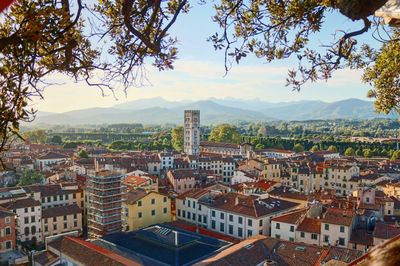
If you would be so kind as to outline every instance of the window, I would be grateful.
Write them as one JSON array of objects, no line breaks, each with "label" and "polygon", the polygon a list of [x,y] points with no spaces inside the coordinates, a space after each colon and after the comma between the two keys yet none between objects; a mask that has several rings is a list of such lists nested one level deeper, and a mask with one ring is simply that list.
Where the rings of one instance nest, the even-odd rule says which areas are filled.
[{"label": "window", "polygon": [[224,219],[224,213],[221,212],[220,215],[220,219]]},{"label": "window", "polygon": [[10,227],[6,227],[5,230],[5,235],[11,235],[11,228]]},{"label": "window", "polygon": [[57,196],[53,196],[53,201],[57,201]]},{"label": "window", "polygon": [[47,232],[48,232],[48,225],[45,225],[44,227],[44,231]]},{"label": "window", "polygon": [[57,220],[57,218],[55,217],[53,217],[53,222],[56,222]]},{"label": "window", "polygon": [[48,203],[51,202],[51,197],[47,197],[47,201]]},{"label": "window", "polygon": [[329,224],[325,224],[324,226],[325,230],[327,230],[328,232],[329,228]]},{"label": "window", "polygon": [[263,220],[261,220],[263,219],[259,220],[259,225],[260,227],[263,226]]},{"label": "window", "polygon": [[181,210],[179,208],[177,211],[177,215],[180,216],[181,216]]},{"label": "window", "polygon": [[228,232],[231,236],[233,233],[233,225],[229,225],[228,228]]},{"label": "window", "polygon": [[142,205],[142,201],[138,201],[138,206],[141,207]]},{"label": "window", "polygon": [[339,245],[344,246],[345,244],[345,239],[340,237],[339,238],[339,242],[338,240],[339,244]]},{"label": "window", "polygon": [[289,237],[289,241],[294,242],[294,238],[293,237]]},{"label": "window", "polygon": [[28,224],[29,222],[29,217],[25,217],[24,220],[24,224]]},{"label": "window", "polygon": [[167,202],[167,197],[163,197],[163,201],[164,203]]},{"label": "window", "polygon": [[215,211],[213,209],[211,212],[211,216],[214,217],[215,217]]},{"label": "window", "polygon": [[280,223],[276,223],[276,229],[280,229]]},{"label": "window", "polygon": [[65,200],[69,200],[69,194],[66,194],[65,196]]},{"label": "window", "polygon": [[248,230],[247,232],[247,236],[250,237],[251,237],[253,233],[252,234],[252,230]]},{"label": "window", "polygon": [[151,210],[151,215],[154,216],[155,216],[156,213],[155,210]]},{"label": "window", "polygon": [[182,212],[182,217],[185,218],[186,217],[186,213],[184,209]]},{"label": "window", "polygon": [[225,231],[224,227],[224,223],[220,223],[220,231],[223,232]]},{"label": "window", "polygon": [[329,236],[328,235],[324,235],[324,242],[329,242]]},{"label": "window", "polygon": [[243,230],[240,226],[238,229],[238,235],[239,237],[243,237]]},{"label": "window", "polygon": [[31,226],[31,233],[34,234],[36,233],[36,227],[35,226]]},{"label": "window", "polygon": [[163,213],[166,214],[167,212],[167,208],[163,208]]},{"label": "window", "polygon": [[203,222],[204,224],[207,223],[207,216],[205,214],[203,217]]},{"label": "window", "polygon": [[63,217],[64,222],[66,219],[67,221],[67,216],[65,214]]},{"label": "window", "polygon": [[276,234],[275,237],[276,239],[280,239],[280,235],[278,234]]},{"label": "window", "polygon": [[198,204],[198,210],[200,210],[201,212],[202,206],[201,208],[201,204]]},{"label": "window", "polygon": [[290,232],[294,232],[294,226],[290,226]]},{"label": "window", "polygon": [[76,199],[76,193],[73,193],[73,199]]},{"label": "window", "polygon": [[64,222],[63,227],[65,229],[67,229],[67,224],[68,223]]},{"label": "window", "polygon": [[11,249],[12,247],[12,241],[7,241],[5,242],[6,244],[5,243],[6,249]]},{"label": "window", "polygon": [[311,234],[311,239],[316,240],[318,240],[318,235],[316,234]]},{"label": "window", "polygon": [[28,213],[28,208],[24,208],[24,212],[27,213]]},{"label": "window", "polygon": [[243,218],[242,217],[238,217],[238,223],[241,224],[243,223]]},{"label": "window", "polygon": [[31,207],[31,212],[34,212],[35,211],[34,207]]},{"label": "window", "polygon": [[53,230],[57,230],[57,224],[53,224]]},{"label": "window", "polygon": [[248,219],[248,226],[252,226],[252,224],[253,224],[251,219]]},{"label": "window", "polygon": [[151,204],[153,204],[154,206],[155,202],[155,199],[153,199],[155,198],[151,199]]},{"label": "window", "polygon": [[229,215],[229,221],[232,222],[233,222],[233,215]]},{"label": "window", "polygon": [[11,222],[11,218],[10,217],[6,217],[5,219],[5,223],[10,223]]},{"label": "window", "polygon": [[340,226],[340,232],[343,233],[345,232],[345,227],[344,226]]},{"label": "window", "polygon": [[[188,207],[191,207],[191,202],[192,201],[188,200]],[[185,187],[186,189],[186,184]]]},{"label": "window", "polygon": [[77,214],[74,214],[73,218],[74,216],[74,219],[77,219]]},{"label": "window", "polygon": [[300,235],[301,238],[304,238],[305,237],[305,233],[303,232],[301,232]]},{"label": "window", "polygon": [[211,228],[214,229],[216,228],[216,225],[215,220],[211,220]]},{"label": "window", "polygon": [[196,205],[194,201],[193,203],[193,207],[195,210]]},{"label": "window", "polygon": [[76,221],[74,221],[74,227],[77,227],[78,226],[78,222]]},{"label": "window", "polygon": [[138,218],[142,218],[142,212],[138,212]]}]

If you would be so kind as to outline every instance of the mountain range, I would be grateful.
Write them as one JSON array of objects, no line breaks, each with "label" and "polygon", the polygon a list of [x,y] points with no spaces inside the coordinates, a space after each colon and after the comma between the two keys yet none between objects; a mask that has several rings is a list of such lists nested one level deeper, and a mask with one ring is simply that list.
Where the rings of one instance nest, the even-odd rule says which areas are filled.
[{"label": "mountain range", "polygon": [[201,111],[201,124],[235,123],[239,121],[249,121],[253,122],[279,120],[288,120],[349,119],[393,118],[398,118],[398,115],[393,113],[388,115],[379,114],[374,111],[373,102],[356,99],[350,99],[328,103],[321,101],[299,101],[276,103],[272,103],[256,99],[252,100],[244,100],[232,98],[219,99],[215,98],[198,101],[169,101],[157,96],[156,98],[140,99],[120,104],[107,108],[95,108],[76,110],[63,113],[58,113],[38,112],[36,119],[33,123],[37,125],[44,125],[67,124],[73,125],[84,124],[134,123],[153,124],[164,124],[168,123],[177,124],[181,124],[183,119],[183,111],[187,109],[197,109]]}]

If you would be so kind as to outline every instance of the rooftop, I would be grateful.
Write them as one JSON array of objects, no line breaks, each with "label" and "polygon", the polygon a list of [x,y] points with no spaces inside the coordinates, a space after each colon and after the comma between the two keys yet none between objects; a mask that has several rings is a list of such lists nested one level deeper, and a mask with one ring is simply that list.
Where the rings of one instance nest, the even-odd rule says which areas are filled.
[{"label": "rooftop", "polygon": [[103,237],[102,240],[97,241],[96,244],[104,246],[110,246],[106,243],[111,243],[114,247],[114,251],[120,254],[126,254],[139,257],[145,261],[152,260],[153,263],[147,265],[158,265],[162,263],[169,265],[187,265],[192,264],[230,245],[230,243],[210,237],[198,234],[181,229],[166,225],[156,225],[136,231],[111,234]]}]

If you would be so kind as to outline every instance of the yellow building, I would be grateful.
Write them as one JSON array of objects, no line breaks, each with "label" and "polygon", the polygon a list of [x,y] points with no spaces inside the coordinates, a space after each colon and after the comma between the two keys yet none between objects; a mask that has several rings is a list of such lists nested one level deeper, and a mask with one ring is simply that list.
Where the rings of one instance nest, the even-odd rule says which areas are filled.
[{"label": "yellow building", "polygon": [[169,222],[172,220],[171,211],[171,201],[169,197],[158,192],[152,191],[147,192],[144,190],[138,189],[127,192],[127,198],[125,202],[123,202],[123,217],[124,227],[126,231],[133,231],[141,228],[160,223]]}]

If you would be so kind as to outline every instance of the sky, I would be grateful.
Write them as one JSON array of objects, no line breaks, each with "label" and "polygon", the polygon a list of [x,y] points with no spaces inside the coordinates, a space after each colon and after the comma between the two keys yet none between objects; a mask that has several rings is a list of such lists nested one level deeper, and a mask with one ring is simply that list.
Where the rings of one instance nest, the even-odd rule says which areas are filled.
[{"label": "sky", "polygon": [[[189,14],[183,14],[173,26],[171,34],[177,36],[179,40],[179,58],[174,65],[174,70],[164,71],[159,71],[150,66],[146,67],[149,84],[138,88],[133,87],[128,89],[127,93],[121,90],[117,90],[114,95],[108,92],[104,97],[99,89],[86,86],[83,82],[76,83],[58,74],[53,77],[60,84],[51,86],[45,89],[44,99],[34,99],[32,106],[40,111],[53,112],[59,113],[73,110],[97,107],[110,107],[117,104],[141,98],[162,97],[169,100],[201,100],[213,97],[220,98],[258,99],[271,102],[281,102],[303,100],[320,100],[329,102],[351,98],[367,99],[366,96],[369,86],[360,82],[361,72],[348,69],[338,71],[328,82],[322,81],[304,86],[300,92],[294,91],[285,85],[288,69],[295,67],[296,62],[292,59],[270,63],[266,63],[259,59],[249,56],[238,65],[234,64],[229,73],[225,75],[223,55],[222,51],[215,51],[210,43],[205,40],[219,29],[211,20],[213,10],[208,6],[200,6],[195,4]],[[332,42],[335,31],[341,29],[348,30],[360,28],[360,24],[354,23],[339,14],[332,14],[328,18],[323,32],[316,37],[319,44]],[[367,35],[360,38],[368,38]]]}]

